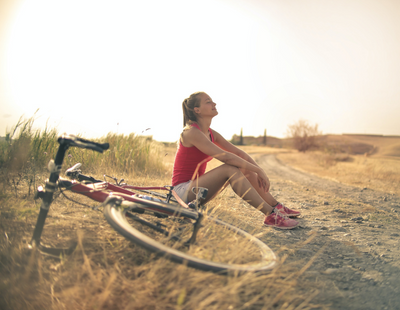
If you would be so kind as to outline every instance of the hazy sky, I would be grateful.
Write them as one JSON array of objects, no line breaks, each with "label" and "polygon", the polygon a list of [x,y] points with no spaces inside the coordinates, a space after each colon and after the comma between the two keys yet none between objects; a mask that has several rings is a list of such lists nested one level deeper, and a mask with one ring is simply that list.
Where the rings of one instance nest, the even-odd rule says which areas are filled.
[{"label": "hazy sky", "polygon": [[172,0],[137,1],[69,0],[0,0],[0,136],[23,115],[30,117],[38,109],[36,125],[42,128],[47,120],[51,128],[57,126],[60,132],[79,133],[88,137],[101,137],[109,132],[138,133],[150,128],[146,133],[161,141],[176,141],[182,128],[182,101],[194,91],[206,91],[217,104],[219,114],[213,121],[212,127],[229,139],[242,128],[244,135],[262,135],[266,127],[268,135],[284,138],[288,125],[302,119],[318,124],[323,133],[362,133],[400,135],[400,0]]}]

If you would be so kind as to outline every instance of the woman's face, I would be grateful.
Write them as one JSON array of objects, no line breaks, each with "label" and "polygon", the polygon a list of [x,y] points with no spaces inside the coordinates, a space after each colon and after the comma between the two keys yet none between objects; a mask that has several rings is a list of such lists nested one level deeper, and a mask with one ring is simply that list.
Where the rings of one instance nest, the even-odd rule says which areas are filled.
[{"label": "woman's face", "polygon": [[214,103],[209,95],[205,93],[202,93],[198,95],[200,98],[200,106],[195,108],[196,115],[202,117],[209,116],[213,117],[217,115],[219,113],[218,112],[216,108],[216,103]]}]

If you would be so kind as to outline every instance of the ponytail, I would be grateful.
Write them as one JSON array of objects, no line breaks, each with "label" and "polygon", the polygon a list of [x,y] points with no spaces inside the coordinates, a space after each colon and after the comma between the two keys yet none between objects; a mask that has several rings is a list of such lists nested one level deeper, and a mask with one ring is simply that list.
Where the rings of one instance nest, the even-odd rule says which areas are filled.
[{"label": "ponytail", "polygon": [[198,98],[198,95],[204,93],[202,92],[197,92],[192,94],[187,98],[183,101],[182,105],[183,115],[183,125],[184,127],[193,123],[197,121],[196,112],[195,114],[194,108],[200,106],[200,98]]}]

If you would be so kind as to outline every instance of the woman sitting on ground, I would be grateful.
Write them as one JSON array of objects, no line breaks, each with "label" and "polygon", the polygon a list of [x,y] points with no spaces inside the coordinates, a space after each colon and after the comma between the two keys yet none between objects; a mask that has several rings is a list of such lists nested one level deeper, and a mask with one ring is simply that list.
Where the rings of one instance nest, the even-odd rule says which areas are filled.
[{"label": "woman sitting on ground", "polygon": [[[216,107],[210,96],[203,92],[196,92],[182,102],[184,125],[184,129],[180,136],[178,147],[174,163],[172,181],[175,190],[185,203],[195,199],[195,194],[190,190],[193,186],[208,188],[208,195],[203,202],[206,203],[212,199],[229,184],[237,195],[266,215],[264,225],[282,229],[291,229],[298,226],[298,221],[288,218],[300,216],[300,212],[288,208],[280,203],[269,193],[270,183],[266,174],[249,155],[226,140],[217,132],[210,128],[212,119],[218,114]],[[205,173],[207,162],[213,158],[217,159],[225,164]]]}]

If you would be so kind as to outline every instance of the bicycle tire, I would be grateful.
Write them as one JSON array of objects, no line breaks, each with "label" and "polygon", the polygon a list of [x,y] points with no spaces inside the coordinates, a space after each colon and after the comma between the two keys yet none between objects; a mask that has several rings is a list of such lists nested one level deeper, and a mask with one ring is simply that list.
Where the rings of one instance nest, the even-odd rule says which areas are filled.
[{"label": "bicycle tire", "polygon": [[[127,239],[151,252],[164,257],[176,263],[183,264],[193,268],[205,271],[209,271],[221,274],[253,272],[266,272],[272,270],[276,265],[276,257],[274,252],[262,241],[241,229],[215,218],[207,217],[207,224],[203,224],[203,229],[201,229],[205,242],[196,241],[196,245],[191,245],[188,253],[175,245],[167,244],[161,242],[165,240],[170,243],[172,238],[168,239],[155,229],[150,228],[145,232],[137,227],[137,220],[130,218],[131,211],[138,208],[156,210],[155,214],[159,213],[170,213],[172,209],[179,213],[179,217],[169,217],[167,220],[174,222],[169,226],[173,227],[180,218],[180,223],[188,223],[196,218],[197,213],[190,210],[183,209],[178,205],[168,204],[160,202],[148,201],[130,203],[131,207],[116,206],[114,202],[107,203],[104,209],[104,213],[107,221],[115,230]],[[250,262],[238,263],[230,261],[215,261],[206,256],[212,251],[214,254],[215,251],[207,238],[208,233],[216,232],[220,234],[222,230],[224,233],[229,232],[230,238],[226,244],[230,245],[233,239],[232,247],[237,246],[238,242],[246,242],[245,247],[249,248],[252,247],[252,253],[257,256],[256,261]],[[196,256],[199,253],[205,257],[193,256],[194,251],[196,251]],[[156,215],[148,215],[148,218],[156,219]],[[221,245],[221,239],[215,241]],[[240,236],[244,240],[238,240]],[[241,248],[240,252],[246,251]],[[158,240],[154,239],[156,234]],[[194,247],[195,250],[190,252]],[[177,245],[182,247],[182,244]]]}]

